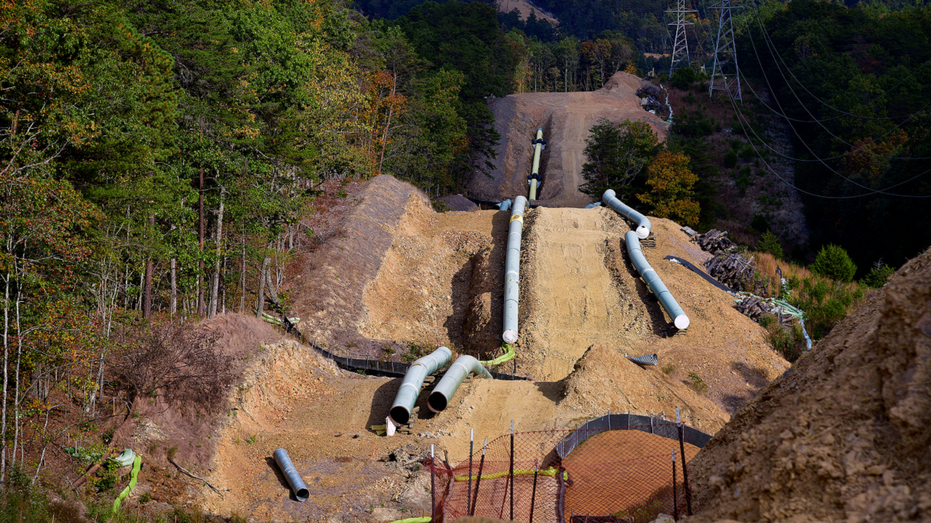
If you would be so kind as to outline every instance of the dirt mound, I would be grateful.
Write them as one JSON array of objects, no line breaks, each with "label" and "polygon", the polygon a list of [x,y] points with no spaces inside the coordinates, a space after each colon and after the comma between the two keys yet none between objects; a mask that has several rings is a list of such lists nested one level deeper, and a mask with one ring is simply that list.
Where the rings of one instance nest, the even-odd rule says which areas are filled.
[{"label": "dirt mound", "polygon": [[392,242],[408,204],[413,201],[428,202],[428,198],[411,185],[383,175],[372,179],[358,195],[351,197],[351,210],[345,214],[332,233],[312,256],[306,257],[302,272],[288,286],[294,298],[290,314],[301,318],[298,328],[307,339],[333,345],[338,339],[344,347],[348,344],[373,354],[379,350],[379,341],[366,339],[358,333],[358,325],[364,313],[363,302],[363,289],[378,273],[384,257]]},{"label": "dirt mound", "polygon": [[631,341],[649,333],[649,318],[632,302],[640,299],[630,278],[620,278],[611,262],[621,260],[620,239],[629,228],[616,213],[599,209],[589,210],[540,207],[528,213],[523,254],[523,308],[520,345],[523,369],[538,379],[557,380],[566,377],[586,350],[594,344],[605,344],[626,353]]},{"label": "dirt mound", "polygon": [[[217,408],[226,398],[216,398],[216,403],[202,406],[167,397],[161,388],[155,396],[136,400],[132,409],[135,423],[124,424],[114,435],[114,439],[146,455],[147,460],[153,460],[165,467],[170,466],[165,457],[168,450],[174,447],[174,459],[184,466],[195,469],[207,467],[215,448],[210,436],[216,432],[216,425],[210,421],[216,418],[218,412],[225,414],[225,408]],[[224,364],[222,371],[228,372],[234,382],[240,381],[246,368],[264,344],[279,340],[283,337],[266,323],[254,317],[228,313],[215,316],[202,322],[193,328],[186,339],[209,342],[204,348],[221,357]],[[176,353],[186,348],[176,347],[170,357],[181,357]],[[180,384],[174,383],[171,389],[177,389]]]},{"label": "dirt mound", "polygon": [[927,521],[931,516],[931,432],[927,431],[931,414],[931,249],[902,267],[883,289],[872,293],[862,306],[837,327],[790,371],[767,387],[758,399],[740,411],[694,461],[696,499],[700,512],[694,521],[710,521],[724,518],[745,521]]},{"label": "dirt mound", "polygon": [[[622,237],[631,227],[614,212],[602,207],[591,210],[540,208],[528,212],[522,262],[522,309],[519,348],[521,370],[540,379],[560,380],[569,374],[587,348],[601,343],[625,357],[656,353],[669,378],[705,389],[707,397],[727,413],[732,413],[751,400],[758,391],[789,368],[789,364],[768,345],[766,331],[734,309],[733,298],[682,265],[663,259],[671,254],[700,267],[708,256],[673,222],[663,219],[652,219],[656,247],[644,247],[644,255],[693,321],[687,332],[675,332],[655,297],[648,291],[628,259]],[[715,419],[727,419],[720,412]]]},{"label": "dirt mound", "polygon": [[467,192],[472,198],[489,201],[496,201],[527,193],[527,176],[531,174],[532,144],[537,129],[542,127],[547,144],[542,156],[540,169],[543,180],[539,195],[540,202],[549,206],[583,207],[592,201],[590,197],[577,191],[581,181],[581,169],[586,160],[584,153],[585,143],[590,128],[600,117],[615,122],[634,120],[647,122],[663,140],[669,127],[660,118],[643,110],[636,94],[641,79],[633,75],[618,71],[600,90],[592,92],[548,93],[524,93],[491,100],[489,106],[495,116],[495,127],[502,136],[495,150],[497,158],[489,159],[494,166],[489,176],[477,173],[467,184]]},{"label": "dirt mound", "polygon": [[656,414],[663,414],[665,418],[675,420],[675,407],[680,406],[683,421],[700,430],[713,434],[727,422],[728,416],[709,399],[699,395],[683,383],[667,376],[656,366],[641,366],[632,362],[612,348],[595,344],[576,364],[574,372],[564,381],[563,398],[560,403],[562,407],[592,412],[634,412]]},{"label": "dirt mound", "polygon": [[[429,475],[417,468],[417,459],[434,443],[437,453],[452,462],[467,458],[470,428],[478,441],[507,433],[512,419],[518,431],[565,429],[609,409],[673,417],[676,405],[682,408],[686,421],[713,433],[728,419],[721,396],[737,397],[757,387],[762,375],[747,376],[733,370],[735,365],[766,366],[763,375],[777,375],[786,366],[765,344],[764,330],[732,309],[730,297],[684,267],[661,259],[671,253],[699,265],[704,255],[671,221],[653,220],[658,242],[644,254],[694,319],[688,333],[671,336],[665,316],[626,260],[621,236],[630,226],[608,209],[554,209],[541,207],[528,212],[522,269],[522,333],[517,348],[516,370],[542,381],[466,380],[443,413],[432,415],[422,393],[413,413],[413,433],[381,438],[369,427],[382,424],[402,381],[339,371],[308,348],[291,342],[267,345],[234,394],[226,427],[218,425],[216,458],[205,475],[217,487],[232,489],[223,499],[205,488],[201,494],[209,510],[222,514],[246,514],[258,520],[323,519],[390,521],[429,511]],[[509,213],[497,211],[435,213],[421,194],[405,183],[379,176],[357,195],[337,228],[317,250],[291,290],[295,304],[289,316],[301,316],[300,330],[333,352],[374,359],[398,359],[406,350],[429,351],[438,343],[488,357],[500,348],[503,269]],[[286,448],[311,491],[311,501],[294,504],[270,456],[278,447]],[[656,352],[670,369],[640,369],[622,357]],[[709,383],[705,397],[684,385],[689,371],[698,371]],[[564,379],[587,348],[597,343],[570,377]],[[572,329],[573,321],[586,329]]]}]

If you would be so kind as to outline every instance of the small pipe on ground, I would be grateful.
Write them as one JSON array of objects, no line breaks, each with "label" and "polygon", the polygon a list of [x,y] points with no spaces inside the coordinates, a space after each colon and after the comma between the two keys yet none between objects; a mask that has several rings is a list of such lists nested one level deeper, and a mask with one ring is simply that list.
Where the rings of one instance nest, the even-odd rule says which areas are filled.
[{"label": "small pipe on ground", "polygon": [[306,501],[309,497],[309,492],[304,482],[288,455],[287,451],[282,448],[275,450],[273,455],[276,462],[286,479],[297,501],[301,502]]}]

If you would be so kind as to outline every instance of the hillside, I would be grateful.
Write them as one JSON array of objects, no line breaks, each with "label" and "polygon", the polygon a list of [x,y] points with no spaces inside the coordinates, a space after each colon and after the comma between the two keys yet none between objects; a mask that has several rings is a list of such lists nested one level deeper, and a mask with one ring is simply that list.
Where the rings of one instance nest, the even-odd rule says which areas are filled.
[{"label": "hillside", "polygon": [[931,249],[904,265],[882,290],[877,291],[789,372],[764,389],[758,398],[741,410],[694,461],[699,515],[689,521],[717,521],[723,519],[743,521],[927,521],[931,516],[931,433],[927,429],[931,400]]},{"label": "hillside", "polygon": [[514,94],[491,100],[489,106],[495,116],[495,128],[502,137],[495,149],[496,157],[488,160],[494,165],[489,176],[473,176],[466,185],[466,192],[475,199],[494,201],[525,193],[532,160],[532,140],[538,128],[542,128],[548,144],[541,161],[541,170],[544,177],[539,198],[544,206],[583,207],[591,202],[591,198],[579,192],[581,167],[585,160],[584,149],[589,130],[599,118],[606,118],[614,123],[629,119],[647,122],[662,140],[668,132],[668,125],[655,115],[643,110],[636,92],[642,81],[633,75],[617,71],[601,89],[593,92],[545,93]]},{"label": "hillside", "polygon": [[[749,400],[758,389],[789,366],[767,346],[763,329],[730,308],[730,297],[686,269],[661,258],[670,253],[700,264],[702,254],[673,223],[656,219],[657,247],[648,253],[663,278],[679,291],[683,306],[697,313],[689,332],[670,337],[663,331],[667,322],[618,252],[618,239],[629,227],[609,209],[535,209],[528,214],[526,271],[529,287],[553,271],[550,263],[572,261],[578,269],[543,285],[523,308],[526,328],[517,346],[516,370],[529,381],[472,380],[461,387],[446,412],[433,416],[422,406],[413,434],[384,439],[367,428],[383,422],[401,380],[366,376],[342,371],[293,340],[264,345],[230,400],[233,413],[216,433],[217,449],[207,480],[232,492],[221,499],[205,487],[197,502],[220,514],[247,514],[259,520],[353,514],[384,505],[380,520],[401,518],[401,508],[415,512],[429,506],[417,490],[425,477],[398,469],[388,456],[399,447],[416,456],[432,444],[452,462],[467,456],[469,428],[481,439],[505,433],[512,419],[519,431],[563,428],[608,410],[673,415],[679,406],[687,423],[713,433],[723,426],[734,408]],[[500,266],[507,212],[493,211],[434,213],[414,188],[388,177],[377,177],[352,198],[354,202],[329,242],[325,243],[297,280],[307,282],[290,290],[297,297],[291,313],[301,317],[302,334],[336,353],[382,360],[390,340],[445,345],[485,355],[498,345],[491,333],[500,332],[500,271],[487,268]],[[268,457],[277,447],[286,447],[306,478],[314,482],[314,499],[301,505],[288,502]],[[675,367],[668,375],[656,367],[640,368],[622,356],[658,352],[661,363]],[[591,304],[587,310],[562,308],[567,302],[550,303],[539,296],[550,291]],[[686,385],[688,372],[698,372],[710,387],[703,396]],[[555,223],[578,240],[579,249],[571,249],[559,235],[543,234]],[[591,323],[588,335],[559,325],[572,317]],[[615,305],[595,306],[600,298],[614,299]],[[376,208],[383,220],[372,224]]]}]

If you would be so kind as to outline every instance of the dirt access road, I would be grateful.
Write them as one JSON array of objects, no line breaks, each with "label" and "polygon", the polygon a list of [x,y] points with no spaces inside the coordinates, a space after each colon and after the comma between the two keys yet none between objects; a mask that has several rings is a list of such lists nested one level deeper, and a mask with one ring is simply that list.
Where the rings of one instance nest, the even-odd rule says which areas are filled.
[{"label": "dirt access road", "polygon": [[527,176],[531,174],[533,148],[531,143],[538,128],[542,128],[547,145],[541,159],[542,186],[539,195],[540,204],[552,207],[583,207],[593,200],[577,190],[582,181],[580,173],[585,162],[584,150],[590,127],[601,117],[614,122],[633,120],[646,122],[663,141],[668,131],[668,125],[657,116],[643,110],[636,92],[641,85],[641,78],[619,71],[600,89],[594,92],[538,93],[515,94],[489,101],[489,106],[495,116],[495,128],[502,137],[495,150],[496,158],[490,160],[494,167],[488,176],[478,174],[466,185],[466,194],[477,200],[496,201],[527,193]]}]

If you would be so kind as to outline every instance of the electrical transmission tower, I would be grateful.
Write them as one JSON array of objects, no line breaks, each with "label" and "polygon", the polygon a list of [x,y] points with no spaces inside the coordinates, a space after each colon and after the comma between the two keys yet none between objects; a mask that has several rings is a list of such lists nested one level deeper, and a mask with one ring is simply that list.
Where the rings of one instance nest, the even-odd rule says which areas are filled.
[{"label": "electrical transmission tower", "polygon": [[676,9],[667,10],[666,13],[676,14],[676,21],[667,25],[676,26],[675,37],[669,72],[670,78],[682,65],[680,64],[684,61],[686,67],[690,65],[686,30],[686,26],[693,24],[686,21],[686,14],[695,12],[697,11],[686,9],[686,0],[677,0],[677,5]]},{"label": "electrical transmission tower", "polygon": [[[723,90],[735,99],[742,101],[739,73],[732,18],[732,10],[743,6],[731,6],[731,0],[720,0],[711,8],[719,11],[719,21],[714,53],[714,59],[709,90],[709,95],[713,96],[714,90]],[[729,78],[727,73],[731,73],[734,77]]]}]

